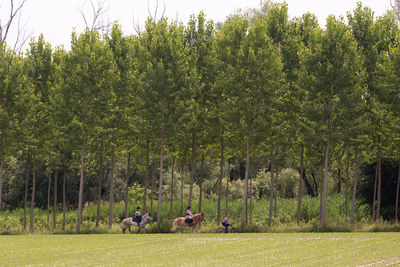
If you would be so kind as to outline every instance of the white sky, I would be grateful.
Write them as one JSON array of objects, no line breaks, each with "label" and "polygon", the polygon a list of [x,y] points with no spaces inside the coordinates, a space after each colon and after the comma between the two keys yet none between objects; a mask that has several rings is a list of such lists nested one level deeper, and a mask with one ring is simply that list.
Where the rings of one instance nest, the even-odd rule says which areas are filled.
[{"label": "white sky", "polygon": [[[63,44],[65,48],[69,49],[70,38],[73,27],[79,32],[84,28],[84,22],[79,11],[83,9],[88,16],[91,16],[90,4],[89,0],[28,0],[23,10],[22,21],[27,21],[26,30],[31,33],[34,38],[43,33],[46,41],[51,43],[53,47]],[[239,8],[245,9],[259,6],[260,0],[199,0],[195,1],[191,0],[165,0],[166,11],[165,16],[175,19],[178,16],[179,21],[186,23],[191,14],[197,14],[203,9],[208,19],[212,19],[216,22],[220,21],[224,21],[225,17]],[[298,17],[307,12],[314,13],[318,18],[321,25],[325,24],[326,17],[331,14],[345,16],[347,11],[352,11],[356,6],[357,0],[287,0],[290,18]],[[133,25],[133,18],[142,26],[148,15],[147,7],[149,1],[150,5],[150,10],[155,11],[156,0],[115,0],[109,0],[109,9],[106,16],[112,21],[116,20],[121,24],[125,34],[130,34],[134,32]],[[390,7],[390,0],[362,0],[363,5],[371,7],[376,16],[383,15]],[[0,0],[0,16],[3,24],[9,9],[9,0]],[[14,43],[16,29],[13,29],[8,39],[9,46]],[[159,14],[162,12],[164,0],[159,0]],[[14,0],[18,2],[22,0]],[[283,2],[279,0],[275,2]]]}]

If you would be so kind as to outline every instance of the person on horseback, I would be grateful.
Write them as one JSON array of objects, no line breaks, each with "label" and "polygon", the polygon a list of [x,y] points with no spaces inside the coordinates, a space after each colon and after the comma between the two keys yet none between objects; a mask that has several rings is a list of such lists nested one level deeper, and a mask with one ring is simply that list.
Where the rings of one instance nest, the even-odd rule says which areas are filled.
[{"label": "person on horseback", "polygon": [[138,227],[140,223],[142,219],[142,218],[140,210],[140,207],[137,207],[137,209],[135,213],[135,222],[136,220]]},{"label": "person on horseback", "polygon": [[225,233],[228,233],[228,227],[230,226],[231,222],[229,219],[229,215],[228,213],[224,219],[223,218],[222,224],[225,228]]},{"label": "person on horseback", "polygon": [[189,205],[188,208],[186,212],[186,214],[185,221],[191,226],[192,226],[193,220],[193,215],[191,211],[191,207]]}]

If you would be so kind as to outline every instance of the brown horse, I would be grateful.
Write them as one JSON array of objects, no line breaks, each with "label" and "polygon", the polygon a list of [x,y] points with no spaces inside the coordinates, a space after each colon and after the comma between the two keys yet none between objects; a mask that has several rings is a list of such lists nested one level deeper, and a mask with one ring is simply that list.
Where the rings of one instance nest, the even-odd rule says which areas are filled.
[{"label": "brown horse", "polygon": [[[172,229],[170,230],[173,231],[178,231],[176,232],[180,233],[180,227],[185,226],[191,227],[190,226],[188,223],[185,223],[185,217],[179,217],[174,220]],[[192,231],[192,233],[194,228],[197,233],[197,224],[205,219],[205,217],[203,213],[196,214],[193,216],[193,220],[191,228]]]}]

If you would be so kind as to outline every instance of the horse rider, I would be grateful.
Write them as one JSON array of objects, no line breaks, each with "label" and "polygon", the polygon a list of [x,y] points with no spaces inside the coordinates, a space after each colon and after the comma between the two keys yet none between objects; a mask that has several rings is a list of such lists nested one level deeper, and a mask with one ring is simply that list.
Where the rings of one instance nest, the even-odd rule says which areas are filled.
[{"label": "horse rider", "polygon": [[191,207],[189,205],[188,208],[186,212],[185,222],[186,220],[187,222],[190,226],[192,226],[193,219],[193,215],[191,211]]},{"label": "horse rider", "polygon": [[225,218],[222,220],[222,224],[225,228],[225,233],[228,233],[228,228],[231,224],[231,220],[230,222],[229,218],[230,217],[228,213]]},{"label": "horse rider", "polygon": [[140,207],[137,207],[135,214],[135,222],[136,220],[138,227],[142,219],[142,216],[140,211]]}]

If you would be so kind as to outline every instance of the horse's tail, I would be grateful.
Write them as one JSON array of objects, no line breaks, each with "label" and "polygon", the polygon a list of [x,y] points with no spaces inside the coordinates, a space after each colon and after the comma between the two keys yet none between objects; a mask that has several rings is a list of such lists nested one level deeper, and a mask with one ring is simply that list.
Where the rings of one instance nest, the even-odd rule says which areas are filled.
[{"label": "horse's tail", "polygon": [[176,218],[173,222],[173,228],[172,226],[171,231],[176,231],[177,226],[178,222],[178,218]]}]

